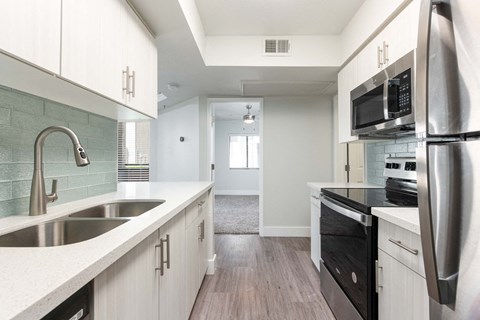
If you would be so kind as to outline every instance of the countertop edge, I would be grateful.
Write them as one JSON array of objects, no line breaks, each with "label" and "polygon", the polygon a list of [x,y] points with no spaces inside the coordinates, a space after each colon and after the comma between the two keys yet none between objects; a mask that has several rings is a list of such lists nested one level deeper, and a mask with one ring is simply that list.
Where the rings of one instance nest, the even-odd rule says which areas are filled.
[{"label": "countertop edge", "polygon": [[[11,309],[0,315],[0,319],[26,319],[39,318],[47,314],[72,294],[93,279],[133,248],[184,209],[202,194],[213,188],[213,182],[195,182],[195,186],[189,186],[189,194],[172,201],[173,205],[168,208],[166,213],[160,206],[158,213],[145,214],[145,219],[137,220],[133,219],[125,224],[135,221],[138,222],[130,225],[126,238],[118,240],[118,232],[115,238],[112,233],[109,237],[104,237],[116,229],[110,231],[103,235],[80,243],[67,246],[48,248],[49,251],[57,250],[57,258],[63,251],[74,250],[86,250],[90,247],[94,247],[95,240],[107,242],[110,238],[116,241],[113,245],[107,245],[108,249],[100,255],[94,258],[82,265],[81,270],[73,268],[70,274],[62,277],[65,281],[49,288],[48,292],[42,292],[35,295],[38,299],[17,305],[15,309],[10,305],[5,306]],[[2,229],[2,233],[7,233],[13,230],[24,228],[33,224],[59,218],[72,213],[73,208],[83,201],[76,201],[76,205],[66,204],[52,207],[53,214],[48,217],[18,219],[18,224],[14,224]],[[85,199],[85,207],[90,207],[92,203],[117,199],[141,199],[142,197],[131,197],[124,191],[121,197],[122,191]],[[68,208],[63,215],[58,213],[63,207]],[[21,250],[25,248],[8,248],[9,252],[13,252],[17,249]],[[27,248],[26,253],[28,249],[34,251],[41,248]],[[176,187],[181,189],[181,183],[176,183]],[[162,186],[162,183],[157,183],[157,186]],[[122,184],[118,184],[120,190]],[[177,189],[177,193],[182,191]],[[154,207],[151,211],[156,211]],[[151,197],[154,199],[159,197]]]},{"label": "countertop edge", "polygon": [[420,235],[420,229],[418,208],[397,207],[395,208],[374,207],[372,210],[372,215],[377,216],[377,217],[416,234]]}]

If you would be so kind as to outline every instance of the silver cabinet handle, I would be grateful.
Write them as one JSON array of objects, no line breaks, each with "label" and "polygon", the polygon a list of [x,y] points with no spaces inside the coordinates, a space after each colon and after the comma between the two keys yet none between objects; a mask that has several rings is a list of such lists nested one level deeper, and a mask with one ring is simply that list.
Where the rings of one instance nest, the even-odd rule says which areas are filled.
[{"label": "silver cabinet handle", "polygon": [[203,206],[205,203],[205,201],[203,200],[199,202],[198,205],[199,206]]},{"label": "silver cabinet handle", "polygon": [[375,260],[375,289],[376,293],[379,293],[381,287],[382,288],[384,287],[379,284],[379,270],[382,269],[383,271],[383,267],[379,266],[379,264],[378,260]]},{"label": "silver cabinet handle", "polygon": [[400,247],[405,250],[417,256],[419,251],[415,249],[412,249],[403,244],[402,243],[401,241],[392,239],[393,238],[389,238],[389,241]]},{"label": "silver cabinet handle", "polygon": [[321,200],[319,199],[321,198],[314,195],[311,196],[311,197],[317,200]]},{"label": "silver cabinet handle", "polygon": [[197,229],[198,227],[198,233],[197,231],[198,236],[198,238],[197,236],[198,240],[202,240],[202,224],[200,224],[202,223],[198,224]]},{"label": "silver cabinet handle", "polygon": [[378,68],[382,68],[383,63],[382,60],[383,51],[380,47],[379,45],[377,48],[377,66]]},{"label": "silver cabinet handle", "polygon": [[167,267],[167,269],[170,269],[170,237],[168,233],[166,236],[166,239],[163,241],[166,243],[166,247],[167,259],[164,263],[166,263]]},{"label": "silver cabinet handle", "polygon": [[156,271],[160,271],[160,275],[162,276],[164,275],[163,260],[163,239],[160,239],[160,244],[156,245],[155,244],[155,249],[158,248],[160,248],[160,266],[155,268]]},{"label": "silver cabinet handle", "polygon": [[126,70],[122,70],[122,83],[123,81],[122,89],[126,95],[130,94],[131,89],[130,88],[130,67],[128,66],[126,66]]},{"label": "silver cabinet handle", "polygon": [[[164,266],[166,263],[167,269],[170,269],[170,239],[169,234],[167,234],[165,239],[160,239],[160,244],[156,245],[155,244],[155,248],[160,247],[160,266],[154,269],[160,271],[160,275],[163,276],[164,274]],[[164,248],[164,244],[166,244],[166,253],[167,259],[165,262],[164,255],[165,257]]]},{"label": "silver cabinet handle", "polygon": [[204,221],[203,219],[202,222],[197,226],[198,230],[198,241],[199,239],[202,243],[203,242],[205,235],[204,229],[205,231],[204,224],[205,226]]},{"label": "silver cabinet handle", "polygon": [[384,64],[388,64],[389,60],[389,45],[385,42],[387,41],[383,41],[383,62]]},{"label": "silver cabinet handle", "polygon": [[135,97],[135,83],[136,75],[135,71],[132,71],[132,75],[130,77],[132,82],[131,87],[131,91],[132,97]]}]

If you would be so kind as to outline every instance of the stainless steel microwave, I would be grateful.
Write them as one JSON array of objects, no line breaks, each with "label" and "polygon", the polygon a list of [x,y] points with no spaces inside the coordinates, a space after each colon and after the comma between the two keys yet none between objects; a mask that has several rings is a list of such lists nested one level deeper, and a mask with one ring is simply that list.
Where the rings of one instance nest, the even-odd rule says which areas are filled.
[{"label": "stainless steel microwave", "polygon": [[367,136],[376,136],[406,133],[414,133],[414,51],[412,51],[401,58],[352,91],[350,95],[351,99],[351,128],[352,135]]}]

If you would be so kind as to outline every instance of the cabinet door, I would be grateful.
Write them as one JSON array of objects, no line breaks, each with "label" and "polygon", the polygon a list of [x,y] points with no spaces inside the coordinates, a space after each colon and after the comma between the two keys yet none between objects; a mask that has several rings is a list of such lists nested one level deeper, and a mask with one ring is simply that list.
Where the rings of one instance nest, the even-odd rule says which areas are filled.
[{"label": "cabinet door", "polygon": [[201,198],[201,201],[204,201],[201,205],[199,209],[199,224],[201,231],[201,239],[199,243],[199,265],[198,274],[199,272],[198,281],[198,289],[200,289],[202,283],[208,267],[208,257],[207,234],[214,231],[209,230],[209,225],[207,222],[208,213],[210,212],[211,208],[211,204],[208,197],[205,196]]},{"label": "cabinet door", "polygon": [[351,136],[351,122],[350,91],[355,87],[357,75],[357,60],[353,59],[350,63],[345,66],[338,74],[338,118],[339,142],[342,143],[358,140],[358,136]]},{"label": "cabinet door", "polygon": [[126,19],[126,26],[127,58],[126,63],[135,73],[134,79],[129,80],[133,87],[134,95],[128,95],[126,103],[137,110],[156,118],[157,114],[157,50],[152,37],[139,19],[132,10],[128,10],[128,19]]},{"label": "cabinet door", "polygon": [[65,78],[103,95],[120,102],[124,100],[123,86],[125,81],[122,72],[126,67],[126,54],[127,46],[125,24],[128,14],[127,4],[122,0],[63,0],[62,13],[62,52],[61,75]]},{"label": "cabinet door", "polygon": [[[380,36],[378,36],[370,42],[357,56],[358,71],[357,74],[357,80],[352,89],[358,86],[366,81],[379,72],[384,68],[383,59],[383,43]],[[379,53],[379,49],[381,50]],[[378,63],[381,62],[381,64]]]},{"label": "cabinet door", "polygon": [[185,309],[186,280],[185,263],[185,211],[182,211],[160,228],[160,238],[165,239],[169,234],[169,258],[167,252],[167,244],[164,244],[164,260],[169,259],[170,262],[169,269],[165,263],[164,275],[159,275],[159,293],[160,319],[165,320],[183,320],[187,319]]},{"label": "cabinet door", "polygon": [[416,48],[417,44],[417,39],[419,16],[419,5],[420,1],[414,0],[411,4],[400,13],[385,29],[377,38],[380,38],[388,44],[386,55],[388,57],[388,61],[387,65],[394,62],[412,50]]},{"label": "cabinet door", "polygon": [[194,304],[199,287],[198,284],[199,273],[200,249],[199,245],[200,241],[200,217],[198,217],[187,227],[186,232],[186,303],[186,314],[189,315],[191,311]]},{"label": "cabinet door", "polygon": [[314,264],[319,271],[320,269],[319,261],[320,259],[320,232],[320,207],[318,206],[319,200],[311,198],[311,259]]},{"label": "cabinet door", "polygon": [[379,309],[379,320],[402,320],[406,319],[417,320],[425,320],[429,319],[428,305],[428,296],[425,279],[381,250],[378,250],[378,281],[380,286],[378,295]]},{"label": "cabinet door", "polygon": [[2,0],[0,3],[0,10],[1,14],[0,23],[0,49],[57,74],[60,74],[60,58],[61,0]]},{"label": "cabinet door", "polygon": [[158,264],[155,253],[156,249],[154,245],[158,244],[158,232],[155,232],[143,241],[112,265],[97,277],[94,279],[94,307],[95,318],[100,319],[132,320],[157,319],[159,311],[157,293],[157,286],[159,274],[155,269]]}]

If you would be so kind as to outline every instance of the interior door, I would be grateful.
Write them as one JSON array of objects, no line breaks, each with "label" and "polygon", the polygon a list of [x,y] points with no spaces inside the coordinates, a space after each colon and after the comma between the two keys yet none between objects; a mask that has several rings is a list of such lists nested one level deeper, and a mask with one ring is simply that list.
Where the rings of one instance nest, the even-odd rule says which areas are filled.
[{"label": "interior door", "polygon": [[356,183],[364,183],[364,144],[358,143],[354,143],[352,144],[348,144],[348,152],[349,170],[350,168],[349,175],[349,182]]}]

